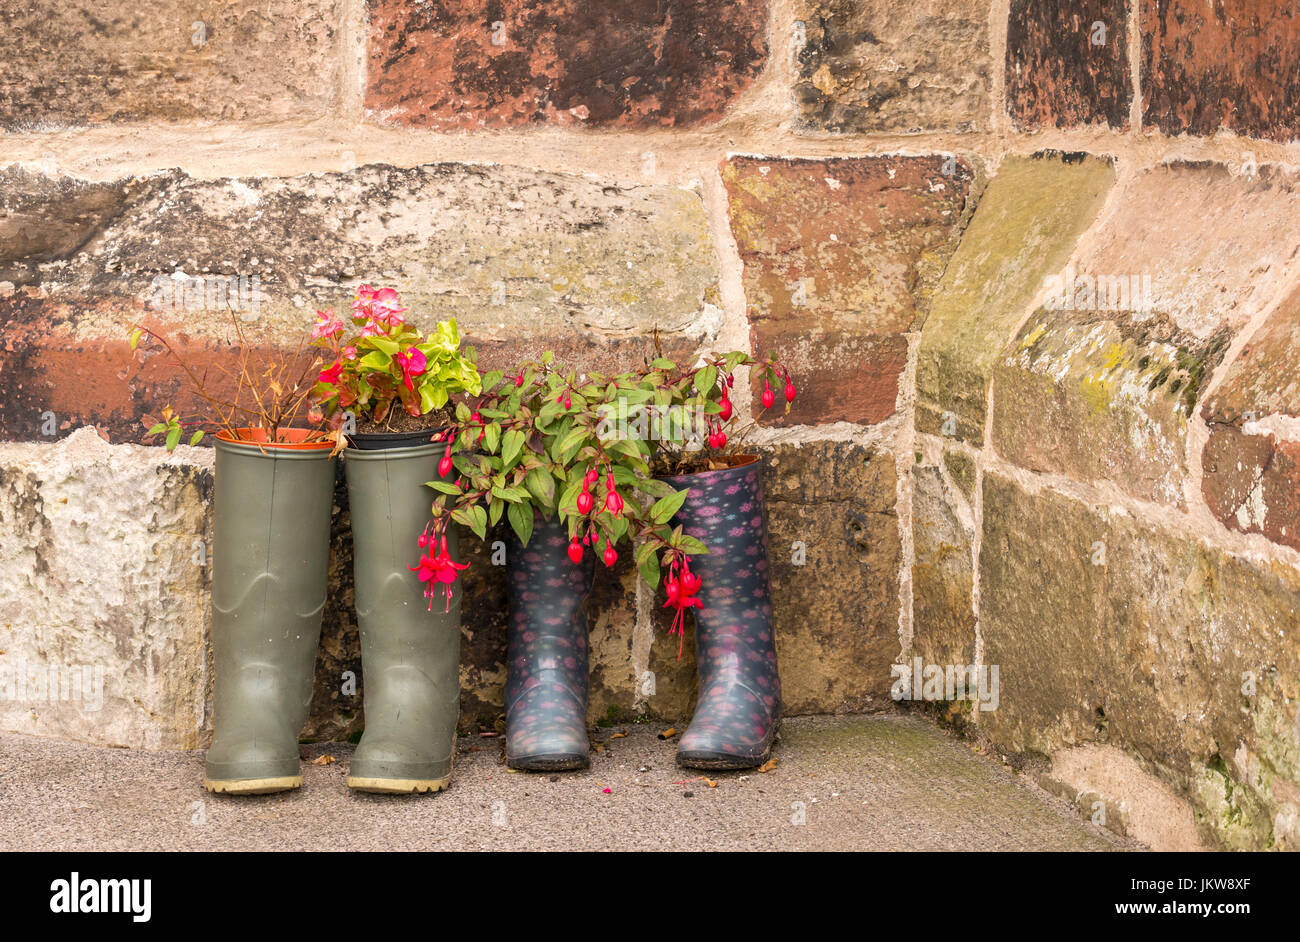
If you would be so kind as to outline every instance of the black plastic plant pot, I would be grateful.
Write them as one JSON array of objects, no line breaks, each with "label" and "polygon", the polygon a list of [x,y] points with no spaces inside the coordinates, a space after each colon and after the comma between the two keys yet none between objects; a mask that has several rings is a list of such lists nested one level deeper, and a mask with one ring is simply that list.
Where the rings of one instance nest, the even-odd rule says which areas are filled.
[{"label": "black plastic plant pot", "polygon": [[257,795],[300,786],[298,740],[312,697],[316,650],[326,596],[335,461],[331,454],[333,443],[312,441],[304,430],[284,429],[275,441],[268,441],[264,430],[248,429],[233,437],[222,431],[216,441],[212,602],[213,616],[214,736],[205,761],[205,785],[210,791]]},{"label": "black plastic plant pot", "polygon": [[761,464],[756,456],[740,456],[730,468],[663,478],[673,488],[690,492],[672,523],[682,525],[685,533],[703,542],[710,552],[690,557],[689,566],[701,579],[699,597],[702,607],[694,608],[699,698],[691,725],[680,741],[676,758],[685,767],[722,770],[757,767],[769,758],[780,715],[780,686],[775,649]]},{"label": "black plastic plant pot", "polygon": [[442,429],[430,428],[411,432],[355,433],[347,435],[348,442],[351,447],[358,450],[371,451],[412,448],[431,444],[432,436]]}]

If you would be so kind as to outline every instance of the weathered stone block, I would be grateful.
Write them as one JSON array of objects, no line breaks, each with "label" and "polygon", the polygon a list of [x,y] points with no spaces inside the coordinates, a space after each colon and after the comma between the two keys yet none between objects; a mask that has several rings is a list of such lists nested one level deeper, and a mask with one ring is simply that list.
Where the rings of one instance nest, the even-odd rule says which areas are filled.
[{"label": "weathered stone block", "polygon": [[7,445],[0,447],[0,730],[139,748],[196,749],[206,716],[209,543],[206,522],[212,479],[211,452],[181,447],[173,458],[158,449],[109,445],[85,428],[57,445]]},{"label": "weathered stone block", "polygon": [[1260,307],[1270,302],[1293,267],[1300,242],[1300,193],[1294,177],[1265,168],[1255,177],[1233,176],[1223,165],[1177,164],[1146,171],[1115,195],[1115,209],[1092,239],[1089,251],[1058,277],[1045,305],[1025,325],[1004,352],[994,374],[992,436],[999,454],[1023,467],[1069,474],[1084,480],[1109,479],[1135,497],[1178,506],[1184,502],[1188,420],[1231,339]]},{"label": "weathered stone block", "polygon": [[[735,157],[723,165],[732,228],[744,265],[744,282],[754,348],[760,356],[775,349],[792,372],[801,393],[788,414],[765,417],[769,424],[876,423],[895,413],[899,377],[906,365],[907,343],[904,334],[919,324],[930,304],[930,297],[955,246],[973,173],[964,161],[938,155],[922,157],[895,156],[820,160]],[[763,378],[753,377],[760,392]]]},{"label": "weathered stone block", "polygon": [[800,0],[793,11],[805,42],[797,52],[796,126],[808,130],[853,133],[871,132],[974,131],[987,129],[990,123],[990,77],[993,69],[988,36],[988,10],[963,0],[924,0],[904,6],[885,0]]},{"label": "weathered stone block", "polygon": [[1091,315],[1040,311],[1022,330],[994,375],[993,442],[1001,455],[1028,469],[1068,474],[1085,481],[1110,480],[1132,495],[1177,506],[1183,506],[1188,420],[1195,406],[1203,378],[1214,369],[1228,340],[1225,335],[1203,342],[1161,318],[1139,323],[1118,323]]},{"label": "weathered stone block", "polygon": [[922,658],[926,664],[947,665],[969,665],[975,662],[975,616],[973,606],[974,563],[973,552],[974,541],[973,520],[969,507],[959,492],[954,492],[938,468],[918,463],[913,469],[912,525],[915,554],[912,572],[913,639],[910,656]]},{"label": "weathered stone block", "polygon": [[986,470],[983,480],[984,526],[980,557],[981,609],[985,663],[999,666],[1000,708],[983,714],[979,723],[996,741],[1016,751],[1050,752],[1057,746],[1095,740],[1104,687],[1098,663],[1100,643],[1096,622],[1107,601],[1106,568],[1093,560],[1102,561],[1108,533],[1106,510],[1090,508],[1052,493],[1028,494],[1004,477]]},{"label": "weathered stone block", "polygon": [[972,506],[975,500],[977,473],[974,460],[968,453],[952,448],[946,448],[943,453],[942,461],[949,478]]},{"label": "weathered stone block", "polygon": [[1300,137],[1300,9],[1291,3],[1260,3],[1255,0],[1216,0],[1211,4],[1186,0],[1141,0],[1143,90],[1143,122],[1167,134],[1213,134],[1222,127],[1243,135],[1287,141]]},{"label": "weathered stone block", "polygon": [[1293,292],[1249,341],[1202,412],[1211,430],[1204,452],[1202,492],[1212,512],[1230,528],[1246,532],[1261,532],[1276,543],[1300,548],[1300,298],[1300,291]]},{"label": "weathered stone block", "polygon": [[499,127],[542,123],[587,126],[685,126],[718,120],[732,100],[752,84],[766,62],[767,2],[751,0],[718,5],[699,0],[605,3],[576,0],[543,3],[536,0],[476,0],[414,4],[393,0],[369,0],[368,80],[365,105],[372,119],[422,127]]},{"label": "weathered stone block", "polygon": [[[677,356],[711,343],[720,323],[716,258],[701,200],[695,193],[668,187],[619,187],[584,178],[501,167],[438,164],[406,169],[374,165],[347,173],[278,178],[199,180],[171,171],[102,188],[37,180],[19,171],[0,172],[0,207],[18,207],[0,230],[0,268],[22,272],[23,289],[0,301],[0,423],[7,437],[37,437],[39,415],[52,410],[63,424],[97,423],[118,439],[135,439],[141,417],[185,390],[176,366],[157,356],[136,371],[128,370],[125,326],[142,317],[185,332],[180,344],[201,364],[233,366],[232,325],[236,318],[253,347],[291,351],[319,308],[345,309],[358,282],[398,286],[415,322],[425,326],[454,315],[485,366],[514,363],[550,348],[575,366],[625,366],[652,351],[654,331]],[[61,224],[48,235],[39,224],[47,208]]]},{"label": "weathered stone block", "polygon": [[789,714],[863,711],[888,705],[892,676],[890,668],[900,657],[898,583],[901,555],[896,506],[896,474],[893,456],[851,443],[813,442],[774,446],[764,454],[764,475],[777,647],[785,708]]},{"label": "weathered stone block", "polygon": [[208,7],[183,7],[164,0],[92,2],[85,0],[41,0],[0,8],[0,129],[23,130],[122,122],[309,120],[326,116],[335,103],[341,77],[339,34],[341,0],[233,0]]},{"label": "weathered stone block", "polygon": [[[1108,742],[1133,751],[1192,802],[1203,832],[1219,845],[1265,847],[1275,842],[1271,815],[1286,810],[1300,781],[1300,573],[1284,565],[1226,553],[1180,532],[1139,521],[1118,508],[1088,505],[1047,490],[1029,492],[1008,478],[985,473],[984,536],[981,558],[981,615],[987,663],[1000,665],[1000,708],[982,716],[981,727],[1006,748],[1046,753],[1083,742]],[[1218,782],[1218,801],[1209,785]]]},{"label": "weathered stone block", "polygon": [[978,444],[983,443],[988,387],[997,358],[1049,275],[1061,271],[1080,235],[1097,216],[1115,179],[1110,161],[1086,155],[1045,152],[1029,157],[1007,156],[983,193],[939,286],[921,336],[917,370],[917,429]]},{"label": "weathered stone block", "polygon": [[1120,129],[1128,127],[1132,88],[1127,52],[1127,25],[1130,0],[1085,0],[1064,5],[1054,0],[1012,0],[1008,24],[1006,58],[1006,95],[1008,112],[1019,129],[1100,125]]}]

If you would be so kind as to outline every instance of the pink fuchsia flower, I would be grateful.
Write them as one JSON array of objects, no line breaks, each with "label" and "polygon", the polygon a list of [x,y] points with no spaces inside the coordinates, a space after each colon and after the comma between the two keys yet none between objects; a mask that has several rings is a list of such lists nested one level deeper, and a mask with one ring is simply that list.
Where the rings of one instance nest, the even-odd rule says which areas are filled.
[{"label": "pink fuchsia flower", "polygon": [[434,589],[437,584],[442,586],[446,602],[444,611],[448,613],[453,585],[461,571],[469,567],[469,563],[458,563],[452,560],[448,553],[445,532],[441,537],[438,552],[432,555],[427,553],[422,555],[417,566],[407,568],[417,573],[420,582],[429,583],[425,591],[425,597],[430,599],[429,609],[432,610]]},{"label": "pink fuchsia flower", "polygon": [[323,338],[336,336],[342,332],[344,326],[341,320],[337,318],[332,310],[326,311],[317,311],[317,320],[311,331],[311,340],[318,340]]},{"label": "pink fuchsia flower", "polygon": [[414,391],[412,379],[423,374],[427,368],[427,361],[423,353],[413,347],[405,351],[399,352],[395,357],[402,371],[403,381],[409,391]]}]

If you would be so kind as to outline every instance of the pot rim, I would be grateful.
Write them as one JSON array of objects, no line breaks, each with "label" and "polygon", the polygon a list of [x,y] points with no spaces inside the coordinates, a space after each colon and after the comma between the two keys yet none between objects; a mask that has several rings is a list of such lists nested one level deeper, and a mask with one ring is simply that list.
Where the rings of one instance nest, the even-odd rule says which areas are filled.
[{"label": "pot rim", "polygon": [[660,480],[685,480],[701,478],[706,475],[721,475],[749,468],[762,459],[760,455],[749,453],[728,456],[723,460],[735,460],[728,467],[658,476]]},{"label": "pot rim", "polygon": [[[404,432],[357,432],[349,433],[344,436],[350,450],[393,450],[392,448],[368,449],[359,448],[353,442],[358,441],[380,444],[402,442],[408,439],[412,440],[411,444],[398,445],[397,448],[420,447],[432,444],[440,444],[432,441],[432,436],[437,433],[445,432],[450,426],[430,426],[424,429],[415,430]],[[420,436],[427,436],[424,440],[420,442]]]},{"label": "pot rim", "polygon": [[336,446],[332,439],[305,441],[308,435],[318,434],[315,430],[298,428],[284,428],[279,430],[280,436],[285,440],[267,441],[267,429],[263,427],[241,427],[233,430],[242,437],[232,436],[228,430],[222,429],[216,433],[217,440],[232,445],[239,445],[266,450],[285,451],[331,451]]}]

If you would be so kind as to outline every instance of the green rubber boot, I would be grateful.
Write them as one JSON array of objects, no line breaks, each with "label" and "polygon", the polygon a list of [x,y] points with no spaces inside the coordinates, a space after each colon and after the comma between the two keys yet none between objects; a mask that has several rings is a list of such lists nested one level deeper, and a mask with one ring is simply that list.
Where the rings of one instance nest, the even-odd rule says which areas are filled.
[{"label": "green rubber boot", "polygon": [[331,444],[253,445],[218,437],[216,443],[214,546],[212,583],[214,678],[214,737],[206,756],[204,784],[209,791],[236,794],[262,794],[299,787],[302,781],[297,740],[308,713],[313,689],[314,665],[326,592],[335,463],[330,456]]},{"label": "green rubber boot", "polygon": [[[459,705],[460,614],[461,588],[458,580],[448,601],[438,587],[430,601],[416,573],[411,570],[421,554],[417,541],[430,517],[433,492],[423,484],[438,477],[439,445],[378,450],[347,449],[345,459],[354,547],[355,598],[361,639],[365,729],[348,771],[347,786],[360,791],[401,794],[438,791],[448,787],[453,762]],[[458,560],[457,536],[454,526],[448,531],[448,553]]]}]

